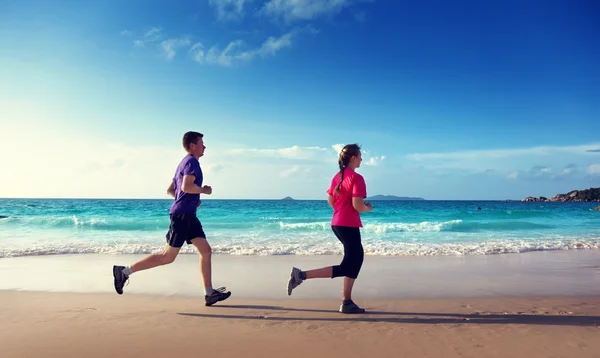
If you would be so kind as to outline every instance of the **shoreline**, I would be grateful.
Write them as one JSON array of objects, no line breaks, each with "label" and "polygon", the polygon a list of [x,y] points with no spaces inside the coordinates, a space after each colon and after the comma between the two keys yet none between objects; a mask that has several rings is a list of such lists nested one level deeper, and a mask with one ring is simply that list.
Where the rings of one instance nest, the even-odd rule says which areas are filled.
[{"label": "shoreline", "polygon": [[[467,297],[471,298],[553,296],[600,296],[600,250],[578,250],[574,251],[542,251],[516,254],[477,256],[430,256],[424,257],[366,256],[361,273],[355,284],[354,297],[362,299],[442,299]],[[339,299],[344,280],[318,279],[306,281],[288,297],[285,289],[292,265],[304,270],[339,264],[341,257],[336,255],[310,256],[245,256],[213,255],[213,287],[226,286],[235,298],[254,299]],[[86,254],[4,258],[0,259],[0,276],[7,279],[0,280],[0,291],[12,290],[46,292],[115,293],[112,281],[112,265],[129,265],[146,255]],[[198,255],[179,255],[173,264],[135,273],[131,276],[124,295],[145,295],[195,297],[204,295],[200,276]]]}]

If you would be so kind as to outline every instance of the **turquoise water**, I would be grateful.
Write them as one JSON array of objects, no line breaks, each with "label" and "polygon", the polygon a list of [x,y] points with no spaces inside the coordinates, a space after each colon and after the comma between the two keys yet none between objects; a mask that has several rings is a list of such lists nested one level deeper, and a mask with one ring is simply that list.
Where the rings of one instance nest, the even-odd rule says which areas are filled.
[{"label": "turquoise water", "polygon": [[[384,255],[473,255],[513,253],[541,250],[600,249],[600,213],[592,210],[599,203],[537,203],[470,201],[375,201],[374,212],[363,214],[363,245],[367,254]],[[0,257],[80,253],[105,253],[115,254],[150,253],[159,251],[165,246],[165,234],[169,226],[168,212],[171,200],[8,199],[0,199]],[[325,201],[205,200],[197,212],[215,253],[237,255],[318,255],[342,253],[342,248],[330,229],[331,210]],[[184,247],[183,253],[193,252],[190,247]]]}]

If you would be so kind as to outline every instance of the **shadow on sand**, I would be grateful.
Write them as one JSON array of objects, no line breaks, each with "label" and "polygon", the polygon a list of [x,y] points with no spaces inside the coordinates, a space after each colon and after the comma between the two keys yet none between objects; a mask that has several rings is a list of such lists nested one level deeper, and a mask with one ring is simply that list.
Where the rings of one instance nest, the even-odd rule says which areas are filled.
[{"label": "shadow on sand", "polygon": [[[341,318],[329,317],[289,317],[258,315],[235,315],[192,313],[178,313],[179,315],[195,317],[228,319],[251,320],[289,321],[360,322],[411,323],[416,324],[511,324],[534,325],[575,326],[600,326],[600,316],[549,315],[519,314],[489,314],[485,313],[477,314],[442,313],[414,312],[398,312],[368,311],[364,314],[358,315],[345,315]],[[332,314],[337,312],[329,310],[325,310],[290,308],[275,306],[251,305],[219,305],[219,309],[267,310],[283,312],[303,312]]]}]

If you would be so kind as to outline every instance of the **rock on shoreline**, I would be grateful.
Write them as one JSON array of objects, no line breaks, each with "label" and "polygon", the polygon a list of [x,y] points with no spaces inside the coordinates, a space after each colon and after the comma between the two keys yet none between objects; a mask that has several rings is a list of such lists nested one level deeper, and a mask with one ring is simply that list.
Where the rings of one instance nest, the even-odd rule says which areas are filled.
[{"label": "rock on shoreline", "polygon": [[589,188],[591,189],[579,190],[573,190],[565,194],[557,194],[549,199],[545,197],[533,197],[529,196],[521,200],[523,202],[600,202],[600,188]]}]

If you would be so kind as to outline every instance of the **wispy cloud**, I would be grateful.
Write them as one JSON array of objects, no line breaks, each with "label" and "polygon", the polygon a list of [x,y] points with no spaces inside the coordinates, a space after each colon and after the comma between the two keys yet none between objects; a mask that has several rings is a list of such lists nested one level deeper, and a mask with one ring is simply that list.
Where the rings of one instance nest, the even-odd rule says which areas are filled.
[{"label": "wispy cloud", "polygon": [[182,38],[176,38],[165,40],[161,42],[161,48],[167,60],[172,60],[176,55],[177,51],[183,48],[187,47],[192,43],[188,37]]},{"label": "wispy cloud", "polygon": [[490,175],[501,177],[511,180],[528,181],[541,181],[574,180],[582,178],[582,173],[577,169],[581,167],[586,168],[589,164],[589,159],[597,155],[593,150],[599,147],[598,143],[568,146],[541,146],[535,147],[456,151],[451,152],[413,153],[405,156],[408,167],[417,166],[435,175],[437,173],[450,171],[467,175],[477,175],[489,169],[495,169]]},{"label": "wispy cloud", "polygon": [[217,19],[221,21],[227,21],[238,20],[244,17],[244,6],[246,2],[250,2],[251,0],[248,1],[244,0],[209,0],[209,4],[215,8],[216,14]]},{"label": "wispy cloud", "polygon": [[309,167],[295,165],[291,167],[284,170],[279,173],[280,177],[284,178],[288,178],[294,176],[300,176],[305,177],[311,173],[311,168]]},{"label": "wispy cloud", "polygon": [[143,37],[134,41],[134,46],[139,47],[143,47],[148,43],[155,43],[161,40],[162,36],[162,28],[158,27],[153,27],[144,34]]},{"label": "wispy cloud", "polygon": [[577,172],[577,165],[575,164],[568,164],[563,170],[558,173],[554,174],[551,179],[564,179],[573,175]]},{"label": "wispy cloud", "polygon": [[558,153],[581,154],[596,152],[590,148],[597,148],[599,144],[588,144],[590,145],[570,146],[543,146],[527,148],[503,149],[479,150],[452,152],[424,153],[415,153],[407,155],[407,159],[419,161],[430,160],[461,160],[489,158],[504,158],[524,156],[550,156]]},{"label": "wispy cloud", "polygon": [[344,9],[354,4],[365,0],[270,0],[264,4],[258,13],[263,16],[285,21],[287,23],[298,21],[306,21],[315,19],[319,17],[331,16],[338,14]]},{"label": "wispy cloud", "polygon": [[510,173],[505,177],[508,179],[512,180],[516,180],[518,178],[519,174],[519,172],[518,171],[514,171]]},{"label": "wispy cloud", "polygon": [[265,157],[280,158],[301,160],[320,159],[330,156],[334,153],[329,149],[316,146],[312,147],[303,147],[295,145],[290,147],[270,149],[249,148],[241,149],[232,149],[229,153],[237,155],[249,155]]},{"label": "wispy cloud", "polygon": [[546,179],[551,177],[552,169],[546,166],[536,165],[538,166],[534,166],[527,170],[519,170],[511,172],[507,175],[507,178],[513,180],[519,179],[526,180],[535,180]]},{"label": "wispy cloud", "polygon": [[[180,49],[189,47],[191,58],[198,63],[228,67],[238,63],[247,63],[255,59],[272,57],[282,50],[292,48],[295,37],[301,33],[314,34],[319,33],[311,24],[312,20],[322,17],[337,15],[344,9],[361,2],[369,2],[375,0],[270,0],[266,1],[244,0],[209,0],[209,5],[214,9],[217,20],[225,22],[239,20],[245,17],[249,3],[259,3],[249,10],[259,17],[265,17],[276,20],[283,20],[285,24],[284,28],[291,30],[281,35],[268,36],[261,44],[253,43],[239,38],[228,42],[224,48],[218,45],[201,42],[191,43],[190,37],[182,38],[171,38],[164,35],[162,27],[154,27],[147,30],[144,34],[133,41],[134,47],[143,48],[150,44],[155,44],[164,55],[167,60],[172,60]],[[356,21],[365,21],[365,12],[352,10]],[[292,28],[296,21],[306,21],[305,28]],[[120,35],[131,36],[135,33],[128,30],[123,30]]]},{"label": "wispy cloud", "polygon": [[586,151],[586,152],[595,153],[600,153],[600,148],[596,149],[591,149]]},{"label": "wispy cloud", "polygon": [[563,169],[558,172],[556,172],[551,168],[544,166],[535,166],[527,170],[518,170],[512,171],[507,174],[506,178],[513,180],[519,179],[520,180],[536,181],[549,180],[563,180],[571,177],[577,173],[577,165],[573,164],[569,164]]},{"label": "wispy cloud", "polygon": [[191,36],[186,36],[178,38],[168,38],[163,32],[162,28],[156,27],[149,30],[140,38],[134,41],[134,46],[139,48],[146,47],[147,44],[155,44],[167,60],[172,60],[180,50],[187,48],[193,60],[199,63],[204,64],[226,66],[231,66],[237,63],[248,62],[258,58],[265,58],[274,56],[281,50],[292,47],[292,43],[295,37],[302,33],[313,34],[318,31],[309,26],[296,28],[280,36],[270,36],[263,41],[259,46],[253,47],[249,45],[244,41],[240,39],[230,42],[223,50],[216,46],[206,48],[204,44],[200,42],[192,43]]},{"label": "wispy cloud", "polygon": [[589,174],[596,175],[600,175],[600,164],[591,164],[590,166],[589,164],[587,171]]},{"label": "wispy cloud", "polygon": [[202,64],[218,65],[223,66],[231,66],[238,62],[247,62],[259,57],[264,58],[276,55],[280,50],[292,47],[292,39],[301,32],[306,30],[297,29],[278,37],[270,36],[258,47],[254,48],[249,48],[244,41],[239,39],[231,42],[222,50],[215,46],[211,47],[207,52],[201,43],[196,43],[190,50],[195,61]]},{"label": "wispy cloud", "polygon": [[214,164],[210,163],[211,164],[203,165],[203,171],[204,171],[208,174],[215,174],[219,172],[225,168],[225,166],[221,164],[217,163]]}]

